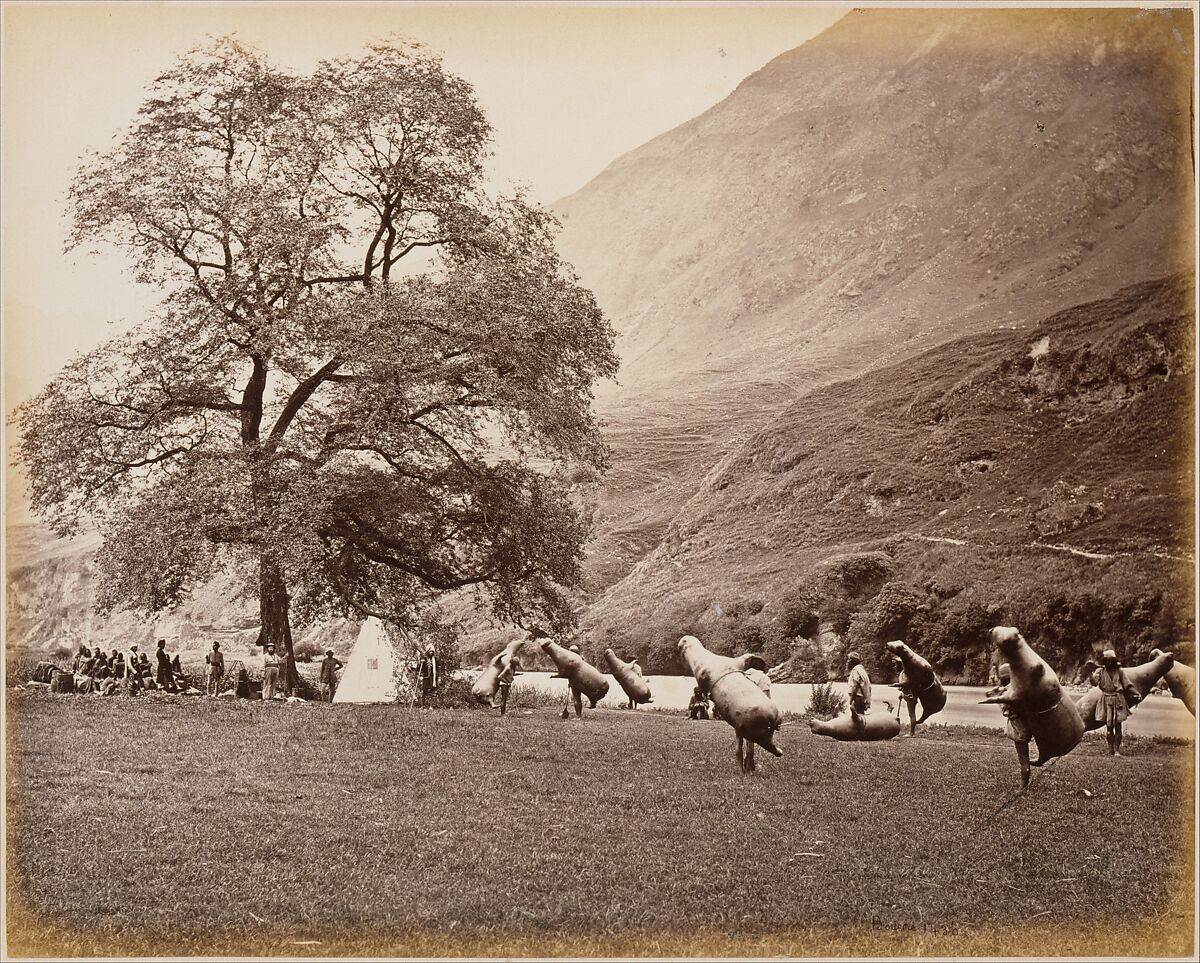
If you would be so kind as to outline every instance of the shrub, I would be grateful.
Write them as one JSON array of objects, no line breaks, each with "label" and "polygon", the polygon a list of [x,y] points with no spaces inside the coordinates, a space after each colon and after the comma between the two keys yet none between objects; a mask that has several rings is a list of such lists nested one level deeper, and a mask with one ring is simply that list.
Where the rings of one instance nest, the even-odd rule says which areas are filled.
[{"label": "shrub", "polygon": [[654,674],[677,675],[686,673],[686,667],[680,657],[677,645],[678,637],[672,638],[668,637],[655,642],[650,646],[646,656],[645,669],[646,674]]},{"label": "shrub", "polygon": [[293,644],[293,651],[298,662],[310,662],[323,656],[324,652],[315,641],[304,641]]},{"label": "shrub", "polygon": [[564,694],[534,682],[528,682],[521,680],[519,676],[511,688],[508,703],[509,708],[531,708],[562,707],[564,703]]},{"label": "shrub", "polygon": [[819,627],[821,603],[817,593],[805,585],[784,596],[780,603],[776,624],[781,635],[785,638],[812,638],[818,633]]},{"label": "shrub", "polygon": [[816,718],[825,719],[832,718],[844,712],[847,706],[846,698],[836,691],[830,682],[813,685],[810,701],[806,711],[808,715]]},{"label": "shrub", "polygon": [[791,659],[796,647],[796,643],[787,639],[778,637],[771,637],[759,650],[770,667],[787,662]]},{"label": "shrub", "polygon": [[481,707],[471,694],[472,683],[462,678],[450,678],[447,673],[445,684],[439,678],[439,684],[426,700],[425,704],[431,708],[450,709],[477,708]]}]

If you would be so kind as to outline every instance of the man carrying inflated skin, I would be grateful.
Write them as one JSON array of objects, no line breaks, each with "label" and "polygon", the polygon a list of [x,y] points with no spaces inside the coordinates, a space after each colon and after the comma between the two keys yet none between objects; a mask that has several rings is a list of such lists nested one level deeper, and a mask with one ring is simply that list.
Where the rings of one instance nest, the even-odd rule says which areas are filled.
[{"label": "man carrying inflated skin", "polygon": [[909,721],[909,736],[915,736],[916,721],[915,710],[918,699],[909,681],[903,665],[903,660],[897,656],[893,658],[893,666],[897,674],[896,686],[900,699],[897,709],[897,720],[901,722],[901,706],[907,706]]},{"label": "man carrying inflated skin", "polygon": [[508,698],[515,674],[521,670],[520,660],[513,656],[499,675],[497,684],[500,696],[500,715],[505,716]]},{"label": "man carrying inflated skin", "polygon": [[[1006,720],[1006,736],[1013,741],[1021,768],[1022,788],[1028,788],[1031,776],[1029,746],[1032,735],[1027,723],[1015,704],[1011,703],[1003,703],[1001,707]],[[1010,684],[1011,678],[1011,669],[1007,663],[1002,663],[998,670],[998,685],[988,692],[989,696],[997,694]]]},{"label": "man carrying inflated skin", "polygon": [[1110,756],[1121,757],[1120,748],[1123,736],[1122,729],[1123,723],[1129,716],[1131,702],[1136,703],[1140,697],[1136,690],[1132,687],[1117,657],[1115,649],[1105,649],[1101,657],[1101,666],[1092,674],[1091,683],[1101,688],[1101,697],[1096,707],[1096,720],[1105,723]]},{"label": "man carrying inflated skin", "polygon": [[847,655],[848,675],[848,698],[851,712],[856,724],[860,724],[865,713],[869,711],[871,703],[871,685],[869,676],[857,652],[852,651]]},{"label": "man carrying inflated skin", "polygon": [[[562,710],[561,718],[565,720],[569,718],[569,711],[572,701],[574,705],[576,718],[581,718],[582,714],[582,693],[575,683],[574,679],[568,679],[568,691],[566,701]],[[569,651],[574,653],[580,655],[580,647],[576,644],[569,645]]]}]

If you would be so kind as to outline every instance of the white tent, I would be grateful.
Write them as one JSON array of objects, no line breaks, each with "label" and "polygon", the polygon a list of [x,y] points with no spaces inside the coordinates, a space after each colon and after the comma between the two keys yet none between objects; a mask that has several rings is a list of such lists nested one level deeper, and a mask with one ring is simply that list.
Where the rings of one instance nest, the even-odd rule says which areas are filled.
[{"label": "white tent", "polygon": [[358,638],[342,673],[333,699],[333,703],[391,703],[407,697],[411,687],[404,674],[405,663],[398,655],[388,638],[382,622],[371,616],[362,625]]}]

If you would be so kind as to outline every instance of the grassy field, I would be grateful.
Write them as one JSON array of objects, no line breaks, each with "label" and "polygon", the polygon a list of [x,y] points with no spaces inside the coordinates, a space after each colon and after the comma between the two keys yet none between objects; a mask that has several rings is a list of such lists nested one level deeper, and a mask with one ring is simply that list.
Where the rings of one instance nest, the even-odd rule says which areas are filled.
[{"label": "grassy field", "polygon": [[990,730],[952,729],[883,744],[841,744],[815,737],[801,724],[783,729],[784,759],[763,759],[759,773],[746,778],[735,769],[730,728],[662,714],[600,711],[563,723],[551,708],[520,710],[503,720],[491,712],[314,705],[290,706],[152,695],[133,700],[61,696],[15,689],[8,697],[8,947],[11,955],[663,955],[1186,954],[1192,952],[1192,749],[1129,741],[1127,759],[1111,760],[1093,738],[1020,796],[1012,745]]}]

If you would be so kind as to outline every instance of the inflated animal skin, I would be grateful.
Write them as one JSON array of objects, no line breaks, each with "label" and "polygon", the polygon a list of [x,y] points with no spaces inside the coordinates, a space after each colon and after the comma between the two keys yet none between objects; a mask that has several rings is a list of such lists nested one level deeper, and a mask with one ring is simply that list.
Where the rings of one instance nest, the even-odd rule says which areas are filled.
[{"label": "inflated animal skin", "polygon": [[921,707],[921,714],[915,721],[916,725],[945,708],[947,698],[946,693],[930,663],[903,642],[898,640],[886,643],[887,650],[901,659],[908,682]]},{"label": "inflated animal skin", "polygon": [[586,661],[578,654],[570,651],[547,638],[543,638],[538,642],[542,649],[551,659],[562,676],[590,700],[591,708],[595,708],[598,702],[609,692],[609,682],[600,671]]},{"label": "inflated animal skin", "polygon": [[611,673],[630,700],[636,704],[645,704],[653,701],[649,686],[642,675],[634,667],[634,662],[625,662],[618,658],[612,648],[605,649],[604,656]]},{"label": "inflated animal skin", "polygon": [[[744,771],[753,771],[755,767],[753,747],[755,743],[778,757],[783,753],[774,743],[774,737],[781,725],[781,713],[769,697],[746,673],[747,668],[765,672],[767,665],[760,655],[748,654],[733,658],[718,655],[706,649],[698,639],[692,636],[684,636],[678,643],[679,650],[701,689],[710,695],[721,717],[733,727],[738,738],[738,760]],[[743,754],[744,742],[750,742],[749,752]]]},{"label": "inflated animal skin", "polygon": [[[1193,668],[1183,663],[1176,661],[1173,666],[1165,675],[1166,684],[1174,696],[1182,701],[1192,715],[1196,716],[1196,676]],[[1162,654],[1160,650],[1154,649],[1151,653],[1152,658]]]},{"label": "inflated animal skin", "polygon": [[1073,701],[1065,697],[1062,687],[1054,671],[1031,647],[1015,627],[1001,627],[990,629],[991,641],[1010,668],[1011,681],[1001,692],[985,699],[981,703],[1011,704],[1018,708],[1039,750],[1039,758],[1030,765],[1039,766],[1053,758],[1065,755],[1078,745],[1084,733],[1084,723]]}]

